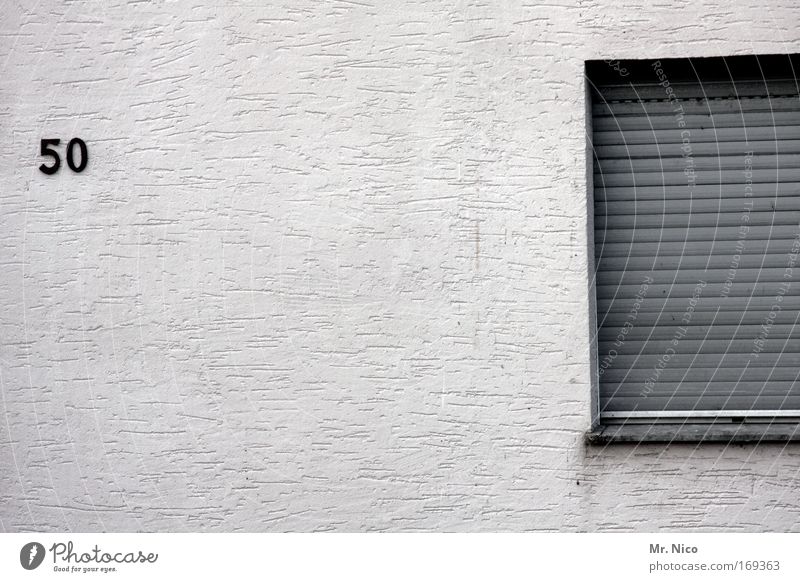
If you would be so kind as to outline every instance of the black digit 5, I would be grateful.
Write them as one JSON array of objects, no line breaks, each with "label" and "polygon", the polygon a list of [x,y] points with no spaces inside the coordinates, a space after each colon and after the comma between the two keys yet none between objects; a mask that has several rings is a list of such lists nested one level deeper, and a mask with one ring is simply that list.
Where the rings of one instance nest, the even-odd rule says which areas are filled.
[{"label": "black digit 5", "polygon": [[61,139],[41,139],[40,152],[42,156],[50,156],[53,158],[54,162],[52,166],[48,166],[43,163],[39,167],[40,171],[46,174],[51,175],[58,171],[61,162],[58,153],[48,146],[55,145],[59,145]]}]

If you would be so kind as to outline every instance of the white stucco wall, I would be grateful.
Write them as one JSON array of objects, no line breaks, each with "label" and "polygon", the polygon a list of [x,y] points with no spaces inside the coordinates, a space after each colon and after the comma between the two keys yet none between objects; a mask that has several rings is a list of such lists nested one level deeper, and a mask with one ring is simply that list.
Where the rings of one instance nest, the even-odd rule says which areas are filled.
[{"label": "white stucco wall", "polygon": [[[48,2],[5,2],[0,22],[0,528],[6,531],[563,530],[799,530],[800,450],[792,446],[620,446],[586,449],[582,437],[590,422],[590,393],[583,60],[599,58],[655,58],[800,51],[800,7],[793,0],[677,2],[319,2],[292,0],[261,7],[230,2]],[[92,157],[85,173],[40,174],[39,139],[83,137]]]}]

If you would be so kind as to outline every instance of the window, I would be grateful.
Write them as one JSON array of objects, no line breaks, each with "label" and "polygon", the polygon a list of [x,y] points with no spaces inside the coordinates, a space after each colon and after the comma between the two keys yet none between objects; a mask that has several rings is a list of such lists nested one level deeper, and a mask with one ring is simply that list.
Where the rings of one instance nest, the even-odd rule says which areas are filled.
[{"label": "window", "polygon": [[593,286],[596,303],[596,425],[589,440],[786,440],[800,435],[800,242],[800,62],[795,56],[771,55],[722,58],[587,62],[586,69],[591,111],[590,151],[593,159]]}]

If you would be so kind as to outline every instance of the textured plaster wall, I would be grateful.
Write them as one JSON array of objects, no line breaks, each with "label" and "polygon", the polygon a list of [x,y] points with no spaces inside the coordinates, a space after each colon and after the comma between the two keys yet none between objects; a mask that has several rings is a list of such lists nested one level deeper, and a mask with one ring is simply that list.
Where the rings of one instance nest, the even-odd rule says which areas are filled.
[{"label": "textured plaster wall", "polygon": [[[0,24],[0,524],[2,530],[234,531],[333,530],[626,530],[670,529],[799,530],[800,449],[780,446],[625,446],[588,450],[581,439],[590,422],[590,356],[583,60],[597,58],[698,56],[800,51],[800,7],[793,0],[677,2],[338,1],[234,2],[48,2],[4,2]],[[84,173],[40,174],[39,139],[85,139],[92,159]]]}]

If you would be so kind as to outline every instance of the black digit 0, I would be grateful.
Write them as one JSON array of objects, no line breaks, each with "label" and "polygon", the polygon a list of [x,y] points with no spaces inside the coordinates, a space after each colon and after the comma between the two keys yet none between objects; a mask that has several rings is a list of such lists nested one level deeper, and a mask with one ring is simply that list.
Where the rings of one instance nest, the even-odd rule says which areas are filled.
[{"label": "black digit 0", "polygon": [[60,158],[57,152],[50,147],[52,145],[59,145],[61,139],[41,139],[40,146],[40,154],[43,156],[49,156],[53,158],[54,162],[52,166],[48,166],[43,163],[39,166],[40,171],[46,174],[51,175],[57,172],[60,166]]},{"label": "black digit 0", "polygon": [[[84,170],[88,162],[88,151],[85,142],[79,138],[74,138],[68,143],[66,159],[68,167],[74,172],[79,173]],[[73,148],[77,144],[81,152],[80,165],[76,166],[74,162]]]}]

